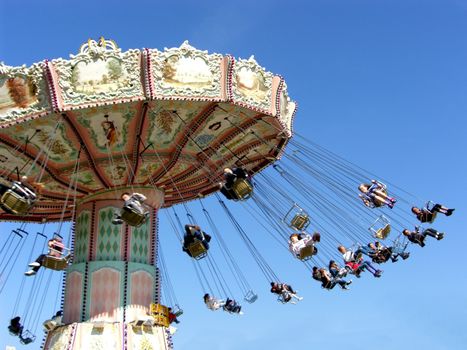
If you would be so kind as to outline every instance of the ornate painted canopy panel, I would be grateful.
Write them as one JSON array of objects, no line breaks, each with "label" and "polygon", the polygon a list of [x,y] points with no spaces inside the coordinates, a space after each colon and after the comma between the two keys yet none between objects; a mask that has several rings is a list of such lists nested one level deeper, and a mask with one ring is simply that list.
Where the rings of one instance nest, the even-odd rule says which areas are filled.
[{"label": "ornate painted canopy panel", "polygon": [[18,174],[43,184],[38,203],[27,217],[17,218],[5,213],[0,213],[0,220],[50,220],[71,219],[72,207],[70,198],[80,198],[102,190],[125,186],[153,186],[165,191],[165,207],[217,191],[223,168],[234,165],[246,167],[253,175],[279,158],[292,133],[292,121],[296,106],[289,98],[286,85],[282,78],[267,71],[256,63],[253,57],[247,60],[199,51],[185,42],[179,47],[160,51],[152,49],[121,51],[113,41],[102,38],[98,41],[90,40],[81,47],[78,54],[70,56],[70,60],[60,59],[38,63],[30,67],[10,67],[0,63],[0,171],[4,179],[14,180]]}]

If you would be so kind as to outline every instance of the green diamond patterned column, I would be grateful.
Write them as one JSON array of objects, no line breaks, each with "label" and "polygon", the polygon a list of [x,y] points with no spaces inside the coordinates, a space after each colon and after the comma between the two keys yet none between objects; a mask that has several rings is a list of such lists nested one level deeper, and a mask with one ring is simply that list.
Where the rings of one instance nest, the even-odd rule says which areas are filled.
[{"label": "green diamond patterned column", "polygon": [[141,226],[137,228],[132,228],[131,232],[130,255],[130,259],[132,262],[145,263],[149,263],[150,259],[150,233],[151,229],[150,226],[150,222],[147,222]]},{"label": "green diamond patterned column", "polygon": [[97,230],[98,234],[97,238],[95,255],[94,256],[94,260],[102,260],[115,261],[122,260],[123,254],[123,233],[124,225],[116,225],[112,224],[113,212],[118,209],[114,207],[104,207],[98,211],[98,225]]},{"label": "green diamond patterned column", "polygon": [[91,216],[91,212],[88,210],[83,210],[78,216],[76,220],[75,231],[74,261],[76,263],[83,262],[87,260],[88,251],[89,245],[90,232]]}]

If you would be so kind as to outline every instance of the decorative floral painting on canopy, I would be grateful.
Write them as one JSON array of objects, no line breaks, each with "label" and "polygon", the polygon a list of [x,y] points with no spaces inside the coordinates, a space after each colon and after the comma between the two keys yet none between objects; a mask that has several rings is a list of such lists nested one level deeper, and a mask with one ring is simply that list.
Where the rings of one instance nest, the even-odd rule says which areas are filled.
[{"label": "decorative floral painting on canopy", "polygon": [[19,108],[26,108],[37,100],[37,88],[29,79],[21,77],[13,77],[15,78],[0,79],[0,114],[4,114],[14,109]]},{"label": "decorative floral painting on canopy", "polygon": [[258,101],[261,101],[265,99],[269,90],[266,86],[264,76],[260,72],[256,73],[250,69],[246,67],[242,67],[237,73],[235,78],[236,80],[238,90],[245,96],[249,96]]},{"label": "decorative floral painting on canopy", "polygon": [[71,79],[72,84],[77,92],[88,94],[110,91],[115,91],[127,85],[127,75],[122,66],[121,62],[115,58],[112,57],[106,60],[98,59],[90,62],[80,61],[73,67]]},{"label": "decorative floral painting on canopy", "polygon": [[199,87],[211,84],[213,79],[213,75],[206,61],[199,57],[185,57],[171,56],[166,59],[163,70],[163,77],[165,82],[174,85],[191,85]]}]

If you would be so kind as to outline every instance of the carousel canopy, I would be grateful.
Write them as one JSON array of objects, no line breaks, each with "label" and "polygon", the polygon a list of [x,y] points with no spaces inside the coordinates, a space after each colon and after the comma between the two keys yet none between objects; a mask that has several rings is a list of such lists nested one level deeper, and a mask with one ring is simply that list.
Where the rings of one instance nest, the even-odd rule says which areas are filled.
[{"label": "carousel canopy", "polygon": [[37,203],[27,216],[19,218],[6,213],[0,213],[0,220],[33,221],[71,219],[73,208],[71,198],[78,200],[89,195],[112,196],[117,189],[128,188],[143,192],[155,187],[163,194],[165,207],[217,191],[223,168],[240,164],[253,174],[277,160],[292,134],[291,125],[296,106],[289,98],[284,80],[260,67],[253,57],[246,60],[200,51],[185,42],[178,48],[131,50],[122,52],[113,41],[102,38],[98,41],[90,40],[81,46],[78,54],[70,56],[70,60],[58,59],[37,63],[29,67],[11,67],[0,63],[0,165],[3,179],[14,180],[20,175],[28,175],[29,180],[43,184]]}]

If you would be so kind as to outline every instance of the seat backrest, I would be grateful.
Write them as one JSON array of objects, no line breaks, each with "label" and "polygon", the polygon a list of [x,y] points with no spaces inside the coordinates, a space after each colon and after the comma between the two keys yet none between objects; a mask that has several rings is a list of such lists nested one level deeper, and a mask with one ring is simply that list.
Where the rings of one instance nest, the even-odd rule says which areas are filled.
[{"label": "seat backrest", "polygon": [[32,343],[36,338],[29,330],[25,330],[20,337],[20,343],[23,343],[21,344],[26,345]]},{"label": "seat backrest", "polygon": [[11,189],[16,192],[23,196],[25,196],[29,199],[33,201],[37,198],[35,197],[37,197],[35,192],[27,186],[18,182],[14,181],[12,186]]},{"label": "seat backrest", "polygon": [[284,292],[279,295],[278,296],[277,300],[282,303],[285,304],[289,302],[290,301],[289,297],[290,299],[290,294],[286,291]]},{"label": "seat backrest", "polygon": [[22,338],[20,339],[20,343],[23,343],[21,344],[26,345],[31,343],[35,340],[32,338],[28,337],[26,338]]},{"label": "seat backrest", "polygon": [[433,212],[431,218],[432,219],[426,222],[430,223],[433,223],[435,221],[437,214],[437,212]]},{"label": "seat backrest", "polygon": [[123,207],[121,213],[121,219],[127,223],[128,225],[137,227],[143,224],[146,220],[146,215],[143,213],[141,213],[134,211],[127,207]]},{"label": "seat backrest", "polygon": [[314,252],[314,247],[311,245],[309,245],[304,247],[300,250],[300,254],[299,256],[300,260],[307,260],[311,258]]},{"label": "seat backrest", "polygon": [[183,314],[183,310],[181,309],[177,309],[173,311],[173,314],[176,316],[174,317],[178,317],[182,315]]},{"label": "seat backrest", "polygon": [[374,237],[378,239],[386,239],[390,233],[391,229],[391,228],[390,224],[386,224],[385,226],[376,230],[375,233]]},{"label": "seat backrest", "polygon": [[386,203],[383,201],[373,198],[372,197],[371,202],[375,208],[383,207]]},{"label": "seat backrest", "polygon": [[244,300],[249,303],[253,303],[258,299],[258,295],[251,290],[247,292],[244,297]]},{"label": "seat backrest", "polygon": [[151,315],[154,319],[156,325],[165,327],[169,327],[170,322],[169,321],[169,314],[168,307],[165,306],[160,304],[152,303],[150,306],[150,313]]},{"label": "seat backrest", "polygon": [[53,320],[49,319],[43,323],[44,329],[48,331],[51,331],[58,327],[58,323]]},{"label": "seat backrest", "polygon": [[188,248],[189,251],[191,255],[194,259],[199,260],[203,258],[207,255],[207,251],[205,247],[201,241],[197,240],[195,240],[195,242],[189,245]]},{"label": "seat backrest", "polygon": [[24,215],[29,211],[32,206],[31,202],[27,199],[21,196],[17,193],[12,190],[8,190],[0,197],[0,202],[5,209],[17,215]]},{"label": "seat backrest", "polygon": [[249,181],[245,179],[237,179],[234,184],[233,183],[232,189],[236,196],[239,200],[245,200],[251,197],[252,191],[253,193],[253,188]]},{"label": "seat backrest", "polygon": [[46,255],[42,263],[42,266],[53,270],[60,271],[61,271],[66,269],[68,265],[68,261],[63,257],[53,257],[55,256]]},{"label": "seat backrest", "polygon": [[307,214],[301,213],[297,213],[292,219],[290,223],[290,226],[300,231],[301,230],[305,229],[308,226],[310,222],[309,217]]}]

